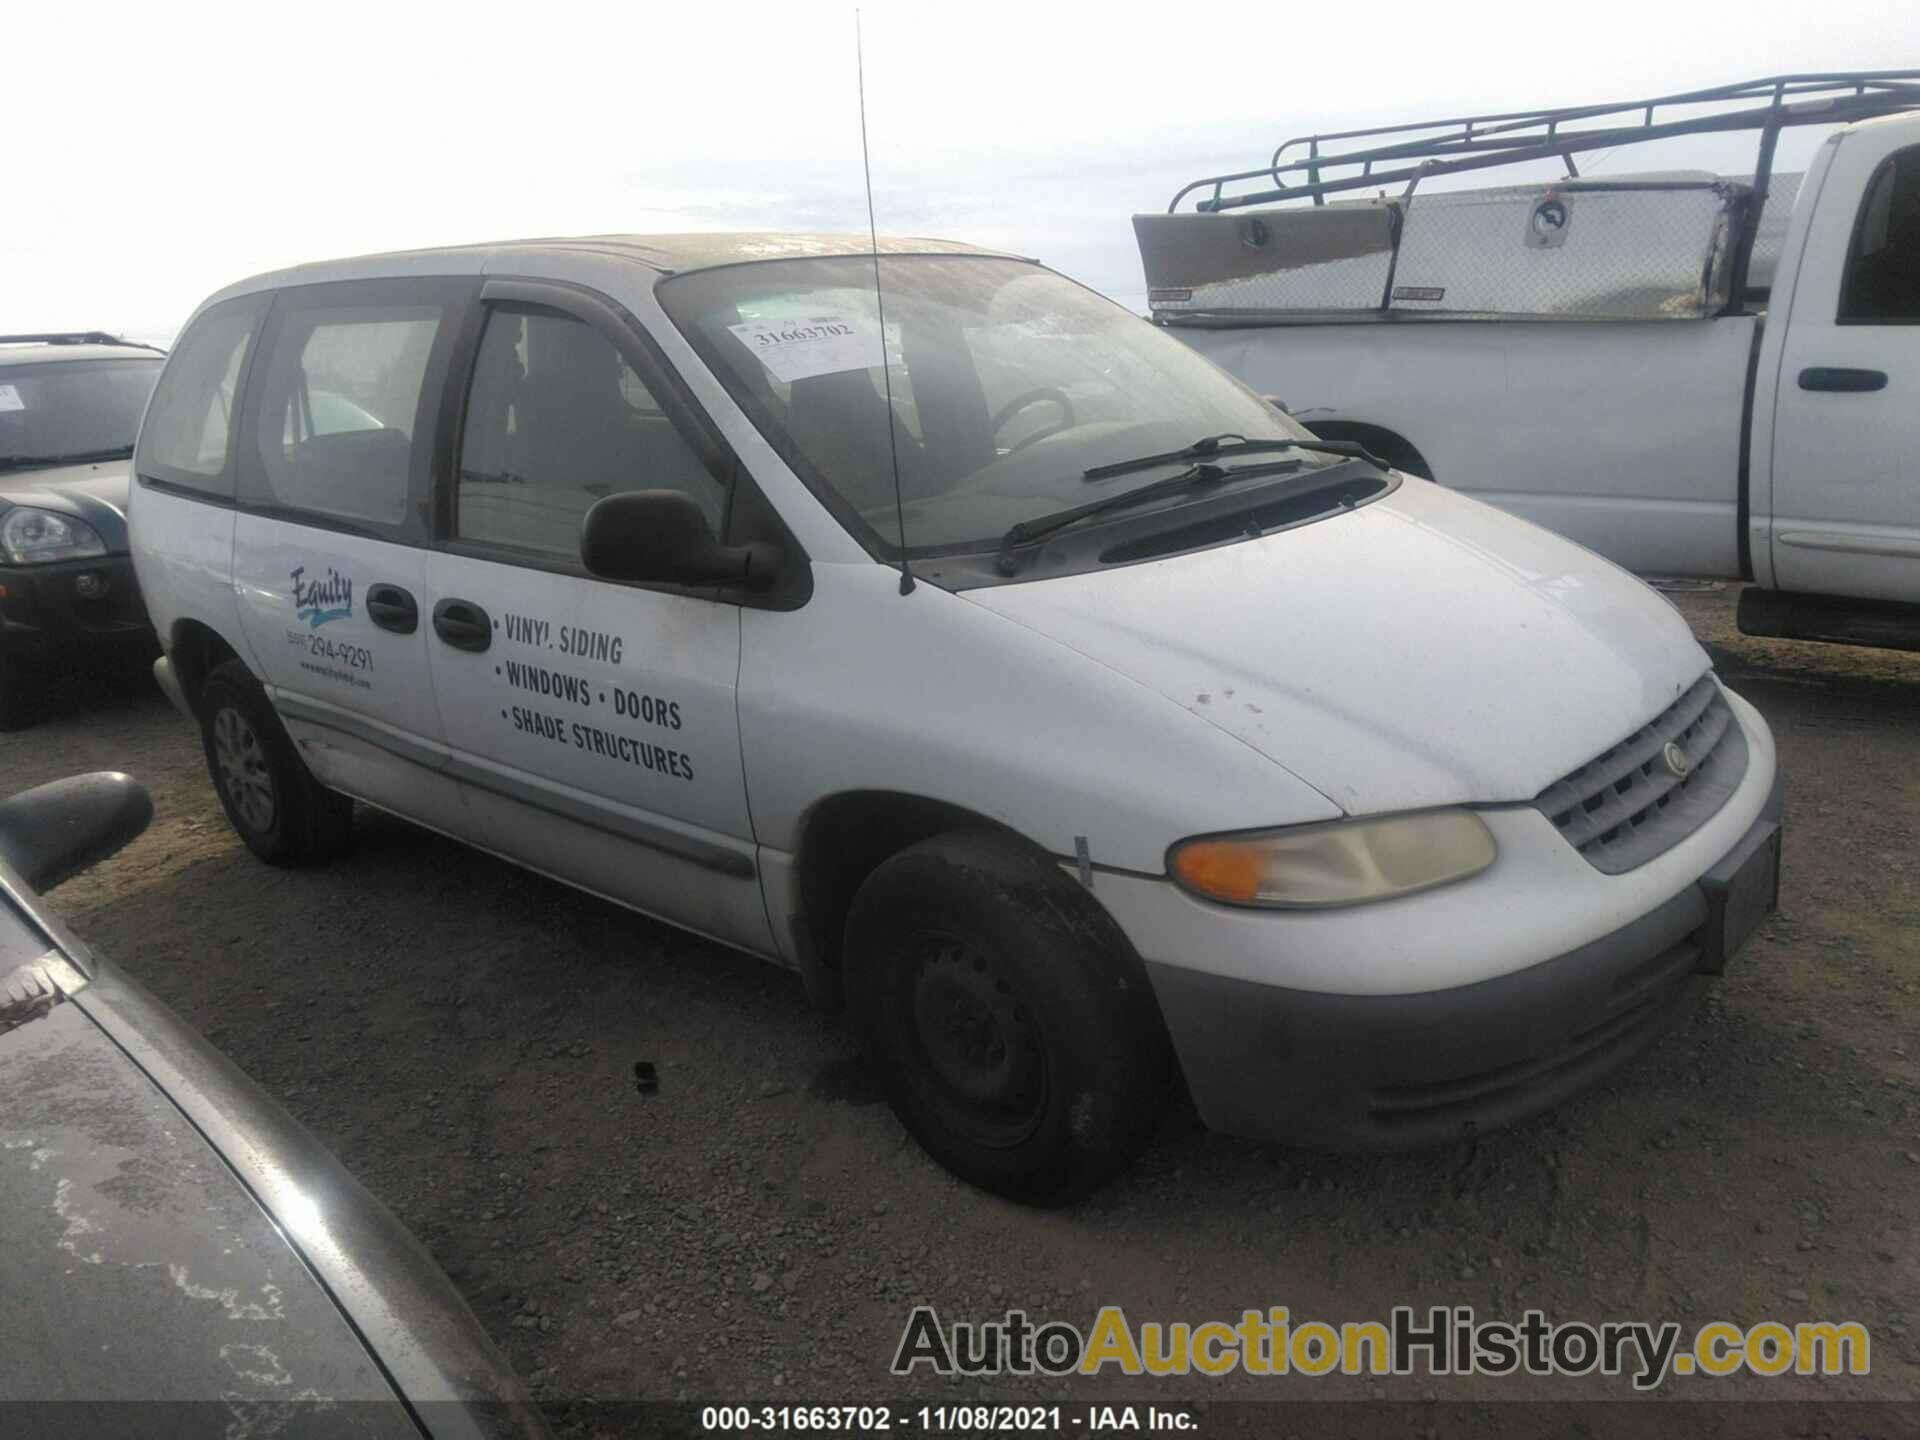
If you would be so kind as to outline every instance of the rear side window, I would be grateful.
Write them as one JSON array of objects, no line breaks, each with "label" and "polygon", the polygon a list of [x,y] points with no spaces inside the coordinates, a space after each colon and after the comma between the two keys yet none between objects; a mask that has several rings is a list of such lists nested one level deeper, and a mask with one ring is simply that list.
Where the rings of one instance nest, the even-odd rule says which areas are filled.
[{"label": "rear side window", "polygon": [[460,539],[530,551],[578,563],[582,517],[604,495],[639,489],[672,489],[687,494],[699,505],[717,535],[723,529],[727,492],[679,432],[650,387],[603,334],[582,319],[530,306],[497,306],[489,315],[474,368],[460,453],[455,528]]},{"label": "rear side window", "polygon": [[433,439],[427,377],[447,318],[443,305],[304,306],[283,297],[264,347],[253,450],[243,470],[241,496],[244,503],[380,530],[404,528],[411,514],[416,475],[427,462]]},{"label": "rear side window", "polygon": [[240,391],[259,321],[266,308],[266,299],[255,295],[213,306],[199,317],[175,347],[154,392],[139,436],[136,469],[143,478],[212,497],[232,500],[235,491],[232,462],[234,422]]},{"label": "rear side window", "polygon": [[1856,227],[1845,278],[1839,320],[1859,324],[1920,322],[1920,147],[1912,147],[1896,153],[1883,163],[1869,186]]}]

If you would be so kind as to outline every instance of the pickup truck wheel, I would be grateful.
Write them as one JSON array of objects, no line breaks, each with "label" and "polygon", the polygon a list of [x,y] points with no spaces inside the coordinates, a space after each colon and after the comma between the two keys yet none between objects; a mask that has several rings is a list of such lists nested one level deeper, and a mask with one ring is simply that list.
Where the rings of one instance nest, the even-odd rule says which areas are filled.
[{"label": "pickup truck wheel", "polygon": [[849,1010],[884,1091],[904,1126],[934,1158],[971,1184],[1029,1204],[1060,1204],[1082,1196],[1120,1172],[1150,1140],[1171,1084],[1170,1051],[1143,969],[1111,919],[1061,875],[1052,861],[1017,840],[987,831],[958,831],[922,842],[884,861],[859,888],[848,915],[843,961]]},{"label": "pickup truck wheel", "polygon": [[35,686],[33,673],[11,656],[0,654],[0,732],[16,731],[27,727],[37,718],[40,697]]},{"label": "pickup truck wheel", "polygon": [[252,851],[270,864],[291,865],[326,859],[344,851],[351,839],[352,800],[321,787],[305,766],[260,685],[242,663],[232,659],[214,668],[203,684],[199,705],[203,744],[212,781],[232,826]]}]

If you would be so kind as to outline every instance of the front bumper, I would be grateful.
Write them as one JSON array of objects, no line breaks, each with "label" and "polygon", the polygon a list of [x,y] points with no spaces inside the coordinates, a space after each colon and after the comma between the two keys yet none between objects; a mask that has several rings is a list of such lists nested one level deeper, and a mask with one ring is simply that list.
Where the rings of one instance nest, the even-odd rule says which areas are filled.
[{"label": "front bumper", "polygon": [[[1147,968],[1197,1108],[1209,1127],[1228,1133],[1333,1149],[1390,1148],[1442,1142],[1510,1123],[1552,1106],[1616,1067],[1681,1018],[1713,963],[1705,879],[1609,935],[1538,965],[1473,984],[1417,994],[1355,995],[1293,990],[1148,961]],[[1782,785],[1777,776],[1760,816],[1728,856],[1741,855],[1782,813]]]},{"label": "front bumper", "polygon": [[187,698],[168,656],[162,655],[153,662],[152,671],[156,684],[181,716],[191,722],[198,723],[198,718]]},{"label": "front bumper", "polygon": [[1102,875],[1096,887],[1144,960],[1196,1106],[1207,1125],[1224,1132],[1333,1149],[1388,1148],[1440,1142],[1517,1120],[1556,1103],[1621,1063],[1686,1013],[1688,998],[1724,958],[1725,941],[1772,903],[1747,880],[1730,888],[1734,868],[1762,849],[1776,858],[1783,791],[1770,732],[1756,711],[1728,692],[1751,752],[1746,776],[1718,814],[1666,853],[1621,876],[1600,875],[1531,808],[1484,812],[1503,847],[1494,867],[1474,881],[1375,905],[1286,915],[1213,906],[1184,895],[1164,880]]},{"label": "front bumper", "polygon": [[150,657],[157,649],[157,641],[138,588],[130,556],[110,556],[29,566],[0,565],[0,654],[36,665],[65,668],[133,662]]}]

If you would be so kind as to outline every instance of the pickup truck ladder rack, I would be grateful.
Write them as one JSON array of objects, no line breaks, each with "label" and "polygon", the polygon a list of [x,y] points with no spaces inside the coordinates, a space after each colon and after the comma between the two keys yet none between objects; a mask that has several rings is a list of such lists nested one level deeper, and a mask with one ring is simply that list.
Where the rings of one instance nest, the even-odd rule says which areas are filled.
[{"label": "pickup truck ladder rack", "polygon": [[[1920,70],[1787,75],[1635,101],[1472,116],[1297,137],[1280,144],[1264,168],[1198,179],[1182,188],[1167,207],[1171,215],[1195,191],[1210,190],[1194,207],[1204,213],[1306,198],[1324,206],[1327,195],[1405,182],[1404,206],[1422,179],[1543,159],[1559,159],[1577,182],[1576,154],[1689,134],[1752,131],[1760,132],[1752,197],[1730,252],[1731,295],[1742,297],[1780,130],[1797,126],[1847,123],[1920,108]],[[1229,195],[1228,185],[1270,179],[1274,188]],[[1708,112],[1663,119],[1658,112],[1679,107],[1712,107]],[[1359,169],[1329,179],[1323,171]]]},{"label": "pickup truck ladder rack", "polygon": [[[1194,208],[1207,212],[1307,198],[1320,205],[1329,194],[1407,182],[1409,188],[1428,177],[1544,159],[1560,159],[1576,179],[1575,154],[1693,133],[1761,131],[1762,139],[1756,185],[1764,185],[1778,131],[1794,126],[1844,123],[1920,108],[1920,70],[1785,75],[1635,101],[1462,117],[1298,137],[1280,144],[1265,167],[1195,180],[1181,189],[1167,208],[1171,214],[1195,191],[1212,190]],[[1228,185],[1270,178],[1274,188],[1228,195]],[[1711,113],[1662,118],[1658,111],[1691,106],[1717,106]],[[1359,166],[1358,173],[1327,177],[1325,171]],[[1305,155],[1286,159],[1304,146]]]}]

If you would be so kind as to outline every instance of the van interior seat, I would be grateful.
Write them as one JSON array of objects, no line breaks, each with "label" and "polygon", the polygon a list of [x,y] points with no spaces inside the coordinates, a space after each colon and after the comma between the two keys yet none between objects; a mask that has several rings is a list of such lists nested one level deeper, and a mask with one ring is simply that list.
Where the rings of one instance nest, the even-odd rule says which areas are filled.
[{"label": "van interior seat", "polygon": [[893,454],[897,444],[902,491],[910,496],[919,497],[922,487],[916,482],[924,471],[920,445],[909,428],[890,409],[865,368],[806,377],[792,383],[786,423],[792,443],[822,471],[855,509],[864,511],[892,502],[894,493]]},{"label": "van interior seat", "polygon": [[267,468],[276,497],[285,504],[345,517],[389,524],[402,520],[406,512],[412,449],[407,432],[385,428],[341,432],[310,437],[284,450],[282,458]]},{"label": "van interior seat", "polygon": [[693,497],[717,531],[721,522],[724,490],[665,415],[638,410],[620,391],[618,370],[609,370],[604,379],[599,374],[554,373],[526,379],[516,403],[516,450],[543,469],[524,472],[528,481],[563,494],[576,496],[580,515],[603,495],[639,489],[672,489]]}]

